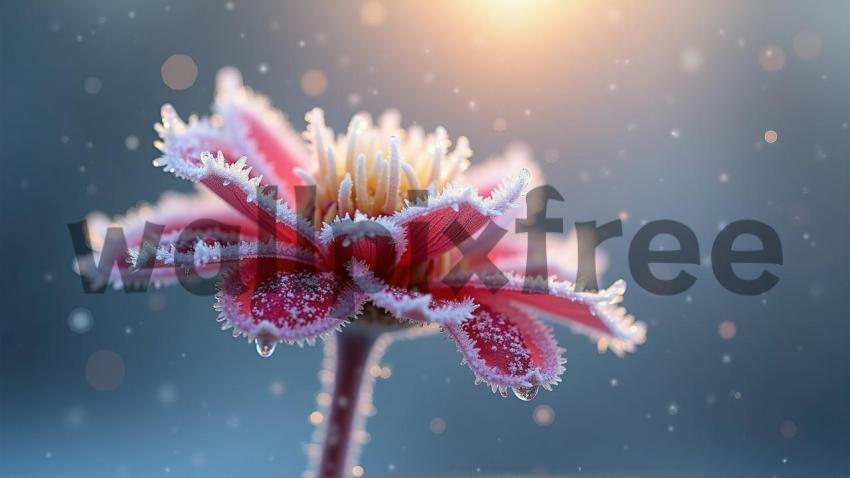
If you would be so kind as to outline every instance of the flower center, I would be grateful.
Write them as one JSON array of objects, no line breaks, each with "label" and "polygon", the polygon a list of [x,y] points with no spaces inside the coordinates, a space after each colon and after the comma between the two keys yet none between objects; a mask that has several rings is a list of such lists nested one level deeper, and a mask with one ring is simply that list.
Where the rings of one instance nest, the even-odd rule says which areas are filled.
[{"label": "flower center", "polygon": [[354,116],[350,123],[346,134],[336,136],[325,124],[323,110],[316,108],[306,114],[308,125],[304,134],[317,165],[312,172],[297,167],[296,172],[306,184],[317,186],[316,208],[312,223],[317,227],[338,217],[353,216],[356,211],[370,216],[390,215],[404,207],[406,200],[418,198],[424,189],[430,194],[436,194],[453,181],[468,167],[472,152],[465,137],[460,137],[450,152],[451,143],[444,128],[437,128],[434,133],[426,134],[418,125],[405,130],[400,127],[400,116],[394,110],[384,113],[376,126],[368,114],[360,113]]}]

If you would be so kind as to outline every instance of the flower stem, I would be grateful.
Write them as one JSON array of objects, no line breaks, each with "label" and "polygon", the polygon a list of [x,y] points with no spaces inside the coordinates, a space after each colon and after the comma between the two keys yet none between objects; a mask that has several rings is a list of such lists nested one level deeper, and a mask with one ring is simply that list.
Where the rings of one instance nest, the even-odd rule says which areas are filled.
[{"label": "flower stem", "polygon": [[[323,430],[320,430],[320,450],[317,456],[314,478],[337,478],[350,477],[366,435],[364,430],[365,418],[372,410],[371,397],[375,379],[369,369],[380,360],[389,342],[388,334],[381,334],[378,327],[358,326],[354,324],[325,342],[325,367],[321,375],[326,390],[324,397],[320,396],[319,403],[325,402],[325,411],[322,417]],[[329,407],[326,401],[330,393]]]}]

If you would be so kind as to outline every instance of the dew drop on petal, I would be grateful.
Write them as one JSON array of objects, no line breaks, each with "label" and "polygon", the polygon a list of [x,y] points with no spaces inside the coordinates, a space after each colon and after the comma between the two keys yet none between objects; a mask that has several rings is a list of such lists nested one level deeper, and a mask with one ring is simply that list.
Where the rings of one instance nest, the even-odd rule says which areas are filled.
[{"label": "dew drop on petal", "polygon": [[529,401],[535,398],[539,390],[539,386],[534,385],[529,387],[516,387],[512,388],[514,395],[519,399],[523,401]]},{"label": "dew drop on petal", "polygon": [[263,330],[255,336],[255,341],[257,353],[263,358],[271,356],[274,352],[279,340],[275,335],[267,330]]},{"label": "dew drop on petal", "polygon": [[274,353],[277,343],[277,341],[272,338],[268,337],[257,337],[255,343],[256,341],[256,349],[258,354],[262,357],[270,357]]}]

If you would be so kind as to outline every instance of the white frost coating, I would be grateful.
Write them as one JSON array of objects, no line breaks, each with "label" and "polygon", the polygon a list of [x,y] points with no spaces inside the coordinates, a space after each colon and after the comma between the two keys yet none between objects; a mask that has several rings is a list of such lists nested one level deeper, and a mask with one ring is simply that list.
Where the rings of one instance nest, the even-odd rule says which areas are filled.
[{"label": "white frost coating", "polygon": [[368,295],[371,302],[400,320],[441,324],[458,323],[470,318],[478,306],[470,296],[458,301],[436,299],[430,294],[424,294],[396,287],[389,286],[376,277],[369,269],[367,265],[360,261],[352,260],[348,267],[351,276],[357,286]]},{"label": "white frost coating", "polygon": [[468,205],[475,209],[480,215],[491,217],[499,216],[507,210],[516,207],[516,202],[520,197],[530,179],[528,172],[524,170],[517,175],[504,180],[487,198],[481,198],[472,187],[449,184],[438,194],[429,196],[427,205],[409,203],[406,207],[391,217],[400,225],[405,224],[422,217],[436,210],[450,206],[454,211],[459,211],[461,205]]},{"label": "white frost coating", "polygon": [[220,151],[215,158],[208,152],[203,152],[200,157],[204,167],[204,173],[199,176],[199,181],[212,178],[220,179],[224,185],[234,185],[244,194],[246,203],[256,203],[261,210],[274,217],[277,223],[285,225],[297,231],[311,231],[312,227],[295,213],[285,201],[278,199],[268,191],[267,187],[262,185],[262,176],[250,177],[251,168],[246,165],[246,158],[242,157],[234,163],[228,164]]},{"label": "white frost coating", "polygon": [[[570,320],[569,314],[565,314],[562,320],[555,320],[555,323],[568,325],[574,332],[586,335],[597,342],[600,352],[610,348],[618,357],[635,350],[635,346],[644,343],[646,336],[646,325],[642,322],[636,321],[633,315],[627,313],[625,309],[617,304],[622,302],[627,284],[621,279],[616,281],[608,288],[594,292],[588,291],[577,292],[573,283],[552,277],[547,279],[539,278],[532,278],[527,281],[524,276],[505,272],[508,282],[498,290],[508,292],[532,292],[507,298],[512,304],[524,310],[546,317],[558,318],[558,315],[535,306],[535,292],[569,300],[573,302],[583,304],[608,329],[607,333]],[[485,290],[487,281],[476,276],[469,281],[467,286]],[[489,290],[483,293],[490,294]],[[521,300],[514,297],[522,297]]]},{"label": "white frost coating", "polygon": [[[353,217],[335,218],[331,224],[325,223],[319,235],[319,246],[328,256],[332,257],[332,247],[348,247],[354,242],[365,238],[390,237],[394,245],[397,261],[406,249],[406,241],[403,230],[390,218],[381,216],[375,217],[369,217],[357,211]],[[343,240],[337,242],[339,238]]]},{"label": "white frost coating", "polygon": [[520,329],[525,339],[533,342],[540,351],[540,356],[546,363],[535,365],[522,374],[511,374],[489,365],[480,355],[480,350],[459,324],[448,324],[444,328],[449,338],[453,340],[464,358],[461,363],[467,365],[475,375],[475,384],[486,383],[494,393],[499,392],[503,397],[507,395],[507,388],[515,388],[539,386],[547,390],[561,382],[561,376],[565,371],[566,360],[563,356],[566,350],[558,346],[554,340],[551,328],[526,315],[519,310],[507,317]]},{"label": "white frost coating", "polygon": [[164,155],[153,161],[154,166],[162,167],[164,171],[175,174],[177,177],[195,182],[199,181],[204,171],[203,164],[190,164],[185,156],[187,151],[192,151],[198,155],[204,147],[201,139],[221,145],[229,145],[230,143],[226,134],[218,128],[214,127],[209,118],[199,118],[195,115],[190,115],[188,124],[182,121],[174,108],[169,104],[164,104],[161,109],[161,122],[153,125],[161,140],[154,144]]},{"label": "white frost coating", "polygon": [[202,239],[197,239],[190,252],[179,252],[173,242],[161,245],[154,250],[150,245],[146,244],[142,248],[129,250],[132,259],[131,266],[136,267],[149,259],[155,253],[156,267],[164,267],[185,264],[192,264],[197,267],[223,262],[260,257],[274,257],[296,261],[302,261],[313,252],[293,245],[270,240],[266,242],[250,241],[240,241],[232,243],[226,243],[216,242],[209,244]]},{"label": "white frost coating", "polygon": [[338,194],[339,201],[338,214],[344,217],[354,213],[354,206],[352,198],[352,182],[350,174],[346,173],[345,177],[340,184]]},{"label": "white frost coating", "polygon": [[274,108],[268,98],[255,92],[243,84],[242,76],[234,67],[224,67],[218,73],[216,79],[216,92],[213,110],[223,119],[224,129],[228,136],[241,152],[250,158],[257,171],[268,179],[270,183],[282,187],[289,186],[285,178],[281,178],[271,163],[278,158],[269,158],[257,145],[255,140],[248,135],[248,127],[241,118],[247,115],[256,120],[277,143],[291,153],[290,161],[296,164],[305,164],[308,157],[306,150],[298,135],[291,127],[282,112]]},{"label": "white frost coating", "polygon": [[[279,327],[269,320],[244,314],[241,309],[246,305],[241,303],[238,296],[234,296],[225,292],[230,280],[236,280],[235,271],[226,274],[219,286],[214,309],[219,312],[217,321],[222,323],[222,330],[233,329],[232,333],[233,337],[246,336],[250,343],[261,337],[271,343],[283,342],[289,344],[314,345],[316,337],[325,339],[328,334],[339,331],[361,312],[365,301],[365,295],[350,287],[346,287],[336,292],[319,288],[313,288],[309,290],[299,289],[299,295],[308,299],[311,294],[318,297],[324,294],[333,294],[334,304],[350,312],[343,317],[337,317],[333,310],[318,316],[322,312],[305,303],[299,310],[285,310],[280,312],[291,314],[309,314],[317,316],[311,321],[294,328]],[[302,277],[318,276],[317,274],[304,272],[295,272],[291,273],[281,273],[289,278],[284,282],[291,282],[293,288]],[[289,291],[286,298],[293,299],[295,291]]]}]

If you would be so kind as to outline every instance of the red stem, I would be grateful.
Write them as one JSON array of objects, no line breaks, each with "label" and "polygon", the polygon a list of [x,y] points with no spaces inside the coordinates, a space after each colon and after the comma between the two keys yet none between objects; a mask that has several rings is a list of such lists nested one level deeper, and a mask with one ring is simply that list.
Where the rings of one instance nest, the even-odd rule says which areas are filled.
[{"label": "red stem", "polygon": [[369,331],[357,331],[352,327],[335,336],[336,359],[331,406],[325,420],[326,426],[316,478],[338,478],[351,477],[360,447],[353,435],[357,428],[362,427],[365,416],[363,411],[371,407],[371,393],[374,379],[368,372],[369,367],[378,360],[384,349],[383,345],[375,346],[380,340],[380,334]]}]

